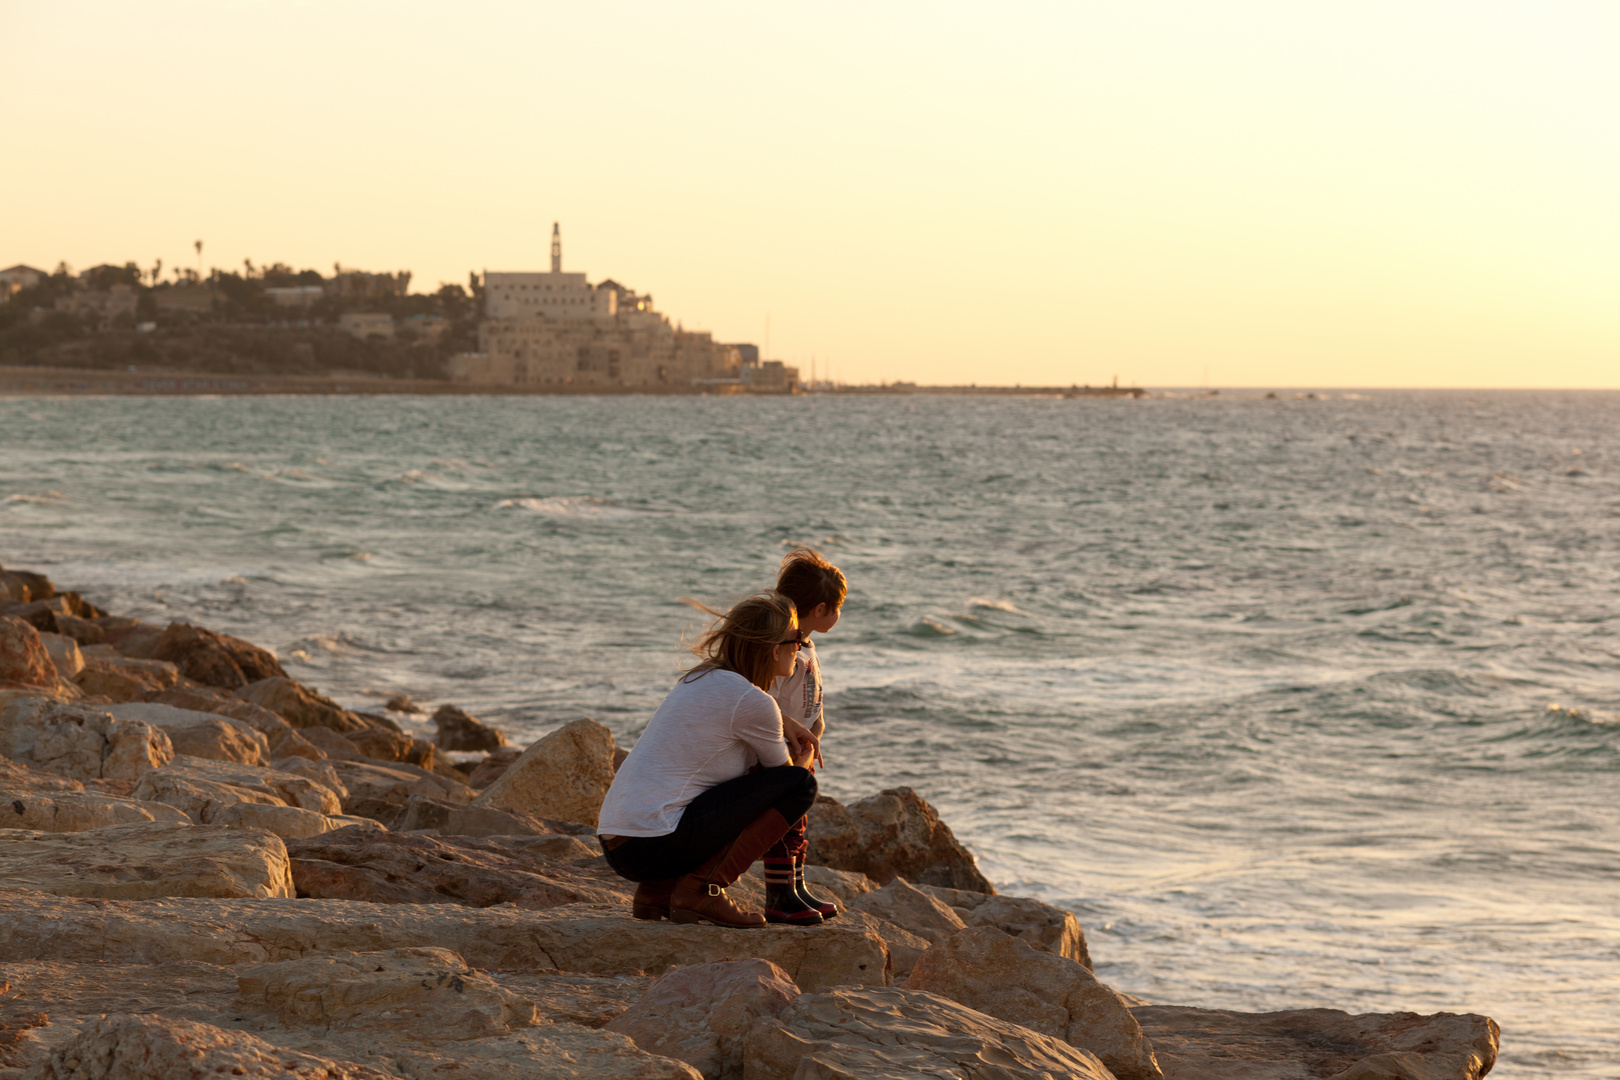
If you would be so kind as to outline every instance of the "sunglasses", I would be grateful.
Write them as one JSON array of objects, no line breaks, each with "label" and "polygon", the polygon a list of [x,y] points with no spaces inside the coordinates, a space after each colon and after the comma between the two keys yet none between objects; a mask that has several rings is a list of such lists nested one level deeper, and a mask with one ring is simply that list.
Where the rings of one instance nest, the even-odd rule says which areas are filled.
[{"label": "sunglasses", "polygon": [[797,650],[805,643],[805,637],[802,631],[795,634],[795,637],[779,642],[779,645],[788,647]]}]

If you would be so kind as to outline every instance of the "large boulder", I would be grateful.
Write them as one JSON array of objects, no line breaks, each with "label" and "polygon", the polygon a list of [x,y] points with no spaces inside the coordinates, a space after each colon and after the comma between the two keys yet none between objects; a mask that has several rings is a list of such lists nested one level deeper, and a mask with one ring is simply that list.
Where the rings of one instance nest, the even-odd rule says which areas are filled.
[{"label": "large boulder", "polygon": [[838,986],[819,993],[807,992],[796,997],[777,1016],[754,1019],[743,1044],[748,1080],[898,1080],[915,1077],[960,1077],[966,1080],[1113,1080],[1109,1071],[1094,1055],[1054,1038],[980,1013],[945,998],[907,989]]},{"label": "large boulder", "polygon": [[284,676],[273,676],[249,683],[234,692],[234,697],[263,707],[276,714],[293,727],[300,729],[319,727],[341,732],[363,730],[373,725],[330,699]]},{"label": "large boulder", "polygon": [[521,749],[508,746],[492,752],[474,764],[467,780],[469,787],[481,790],[489,786],[502,776],[523,753]]},{"label": "large boulder", "polygon": [[386,763],[362,760],[335,760],[330,763],[347,790],[343,803],[344,812],[377,820],[391,828],[395,827],[412,795],[465,805],[472,800],[472,792],[463,784],[404,762]]},{"label": "large boulder", "polygon": [[268,739],[260,732],[245,724],[207,712],[200,712],[157,703],[138,702],[111,705],[106,709],[115,719],[140,721],[161,729],[166,733],[176,754],[248,765],[268,765],[270,754]]},{"label": "large boulder", "polygon": [[0,879],[12,887],[36,890],[62,896],[141,900],[163,897],[293,897],[292,879],[285,846],[278,837],[258,830],[195,826],[186,823],[148,821],[107,826],[82,832],[52,833],[8,830],[0,833]]},{"label": "large boulder", "polygon": [[858,896],[848,904],[849,909],[865,912],[904,928],[931,943],[943,941],[965,928],[964,922],[948,905],[911,885],[902,878],[896,878],[884,887]]},{"label": "large boulder", "polygon": [[249,1080],[283,1080],[294,1075],[328,1080],[400,1080],[397,1074],[350,1062],[339,1062],[275,1046],[250,1034],[183,1019],[125,1014],[105,1016],[89,1023],[78,1035],[51,1053],[29,1080],[202,1080],[221,1076]]},{"label": "large boulder", "polygon": [[42,633],[38,636],[60,678],[72,681],[84,670],[85,660],[78,642],[72,638],[56,633]]},{"label": "large boulder", "polygon": [[521,811],[539,817],[578,822],[595,827],[602,802],[613,779],[613,733],[594,720],[584,719],[570,723],[534,743],[496,780],[473,800],[474,805]]},{"label": "large boulder", "polygon": [[510,1029],[530,1026],[536,1022],[535,1005],[501,986],[487,974],[471,970],[462,957],[446,949],[429,947],[358,953],[344,952],[255,965],[239,972],[237,1007],[246,1012],[267,1014],[286,1026],[341,1027],[363,1026],[419,1042],[440,1043],[506,1035]]},{"label": "large boulder", "polygon": [[154,659],[169,661],[187,678],[202,684],[232,690],[263,679],[285,676],[285,672],[271,653],[238,638],[179,622],[171,622],[155,643],[152,653]]},{"label": "large boulder", "polygon": [[139,659],[152,659],[157,641],[161,638],[164,628],[135,619],[116,616],[104,616],[92,620],[102,632],[105,643],[124,656]]},{"label": "large boulder", "polygon": [[600,974],[637,970],[657,975],[675,967],[748,956],[771,959],[803,989],[885,984],[887,957],[881,940],[866,932],[832,923],[812,929],[778,925],[745,929],[634,920],[621,904],[612,910],[588,904],[534,911],[507,905],[479,909],[457,905],[385,905],[316,899],[87,901],[9,888],[0,880],[0,965],[48,958],[54,962],[169,963],[188,961],[228,966],[290,959],[342,950],[361,952],[430,946],[450,949],[479,969]]},{"label": "large boulder", "polygon": [[606,1030],[628,1035],[643,1051],[688,1062],[708,1080],[744,1076],[743,1048],[748,1029],[757,1018],[778,1016],[801,992],[784,971],[766,959],[743,959],[696,965],[669,972],[657,980],[640,1000],[606,1026]]},{"label": "large boulder", "polygon": [[1083,929],[1073,913],[1036,899],[976,892],[924,885],[918,888],[949,905],[966,926],[991,926],[1025,941],[1033,947],[1073,960],[1090,969],[1092,965]]},{"label": "large boulder", "polygon": [[913,883],[992,893],[996,891],[977,867],[973,856],[957,840],[935,810],[908,786],[888,790],[847,805],[819,796],[808,817],[809,862],[860,872],[883,884],[902,876]]},{"label": "large boulder", "polygon": [[0,704],[0,754],[76,780],[108,779],[133,780],[173,759],[173,748],[165,732],[139,721],[119,721],[103,710],[44,697],[15,697]]},{"label": "large boulder", "polygon": [[0,616],[0,684],[10,684],[50,689],[55,687],[59,678],[57,670],[35,627],[25,620],[10,615]]},{"label": "large boulder", "polygon": [[175,687],[145,696],[145,702],[169,705],[183,710],[211,713],[242,723],[265,736],[271,758],[295,756],[318,760],[326,756],[323,751],[304,738],[291,725],[269,710],[247,701],[224,696],[218,691],[192,687]]},{"label": "large boulder", "polygon": [[154,769],[143,775],[132,793],[133,797],[163,803],[181,808],[197,822],[212,823],[225,807],[238,803],[259,803],[272,806],[294,806],[326,815],[343,813],[340,797],[328,787],[305,777],[269,768],[180,756],[161,768]]},{"label": "large boulder", "polygon": [[215,806],[203,816],[207,824],[243,828],[259,829],[273,833],[284,841],[295,841],[317,836],[340,829],[357,826],[367,830],[380,830],[384,827],[372,820],[344,815],[327,815],[298,807],[251,802]]},{"label": "large boulder", "polygon": [[0,793],[11,795],[26,793],[76,793],[85,791],[84,784],[80,781],[61,776],[25,762],[15,761],[0,755]]},{"label": "large boulder", "polygon": [[488,752],[497,750],[507,745],[507,739],[501,731],[487,726],[477,719],[456,706],[447,704],[438,708],[431,718],[436,727],[434,742],[441,749],[447,751]]},{"label": "large boulder", "polygon": [[104,697],[116,702],[139,701],[177,685],[180,675],[173,664],[161,660],[131,658],[118,653],[110,646],[100,645],[81,648],[85,666],[74,681],[85,695]]},{"label": "large boulder", "polygon": [[992,927],[967,929],[930,947],[913,968],[906,987],[936,993],[984,1013],[1063,1040],[1094,1053],[1121,1080],[1163,1080],[1153,1049],[1123,998],[1097,980],[1089,970],[1076,962],[1037,949]]},{"label": "large boulder", "polygon": [[1167,1006],[1138,1006],[1133,1013],[1153,1043],[1167,1080],[1202,1080],[1209,1077],[1294,1077],[1310,1080],[1477,1080],[1492,1070],[1499,1046],[1500,1030],[1491,1018],[1475,1014],[1351,1014],[1326,1008],[1253,1013]]},{"label": "large boulder", "polygon": [[[538,818],[520,811],[509,811],[487,806],[457,804],[439,798],[413,794],[408,797],[401,814],[392,826],[396,831],[407,832],[413,831],[430,832],[443,836],[483,837],[495,836],[539,835],[573,831],[579,828],[566,823]],[[595,850],[585,848],[585,854],[597,854]]]},{"label": "large boulder", "polygon": [[[400,762],[415,765],[428,771],[461,782],[465,781],[465,775],[453,767],[438,751],[433,743],[382,727],[373,727],[362,730],[345,732],[342,737],[351,743],[363,756],[374,760]],[[365,714],[356,714],[368,719]]]},{"label": "large boulder", "polygon": [[160,821],[190,823],[190,817],[179,809],[162,804],[97,792],[13,793],[0,786],[0,829],[14,829],[53,833],[74,833],[125,823]]},{"label": "large boulder", "polygon": [[[541,909],[580,903],[628,905],[633,887],[609,872],[578,869],[515,845],[463,837],[436,838],[415,834],[348,828],[288,843],[294,881],[299,896],[393,904],[461,904],[480,908],[508,902],[522,908]],[[573,837],[559,838],[577,844]]]}]

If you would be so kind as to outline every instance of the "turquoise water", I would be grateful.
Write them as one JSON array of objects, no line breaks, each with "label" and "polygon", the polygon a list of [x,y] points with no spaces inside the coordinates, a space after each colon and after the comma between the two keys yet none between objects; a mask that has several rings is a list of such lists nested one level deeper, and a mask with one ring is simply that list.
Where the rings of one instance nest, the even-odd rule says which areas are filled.
[{"label": "turquoise water", "polygon": [[0,562],[41,569],[114,611],[214,625],[277,649],[293,675],[360,707],[401,690],[426,703],[455,702],[524,739],[589,714],[630,742],[674,677],[696,616],[682,595],[720,603],[767,584],[788,545],[814,543],[847,571],[853,587],[842,623],[820,643],[828,684],[827,792],[844,799],[907,783],[935,803],[1001,888],[1044,897],[1080,913],[1104,980],[1154,1001],[1228,1007],[1489,1012],[1505,1029],[1499,1077],[1613,1077],[1620,1057],[1620,528],[1620,395],[1370,392],[1324,400],[457,398],[12,399],[0,401]]}]

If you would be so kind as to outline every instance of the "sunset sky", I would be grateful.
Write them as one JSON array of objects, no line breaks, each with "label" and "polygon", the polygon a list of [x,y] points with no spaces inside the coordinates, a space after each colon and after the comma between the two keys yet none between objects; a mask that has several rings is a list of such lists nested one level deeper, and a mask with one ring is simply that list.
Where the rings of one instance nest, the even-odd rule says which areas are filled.
[{"label": "sunset sky", "polygon": [[1049,4],[577,4],[215,0],[147,3],[1,0],[0,265],[195,264],[191,241],[204,239],[204,264],[239,269],[244,257],[318,268],[412,269],[419,290],[484,269],[545,269],[551,221],[562,221],[566,267],[653,293],[662,312],[726,340],[762,342],[769,316],[771,354],[843,380],[1060,384],[1120,380],[1156,385],[1256,386],[1620,386],[1620,7],[1611,0],[1514,2],[1166,0]]}]

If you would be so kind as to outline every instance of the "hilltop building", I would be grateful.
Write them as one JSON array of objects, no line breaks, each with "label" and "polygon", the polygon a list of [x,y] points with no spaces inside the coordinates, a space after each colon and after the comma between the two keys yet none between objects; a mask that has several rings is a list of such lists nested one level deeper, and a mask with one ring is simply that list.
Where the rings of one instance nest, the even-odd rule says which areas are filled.
[{"label": "hilltop building", "polygon": [[715,342],[710,334],[684,331],[654,309],[651,299],[609,279],[591,287],[585,273],[563,271],[560,226],[553,223],[550,272],[486,272],[484,276],[485,317],[479,328],[479,352],[454,356],[447,366],[452,380],[537,387],[676,387],[702,380],[737,378],[740,364],[737,347]]},{"label": "hilltop building", "polygon": [[48,276],[47,272],[36,269],[22,263],[0,271],[0,299],[8,300],[12,294],[35,285],[42,279]]}]

